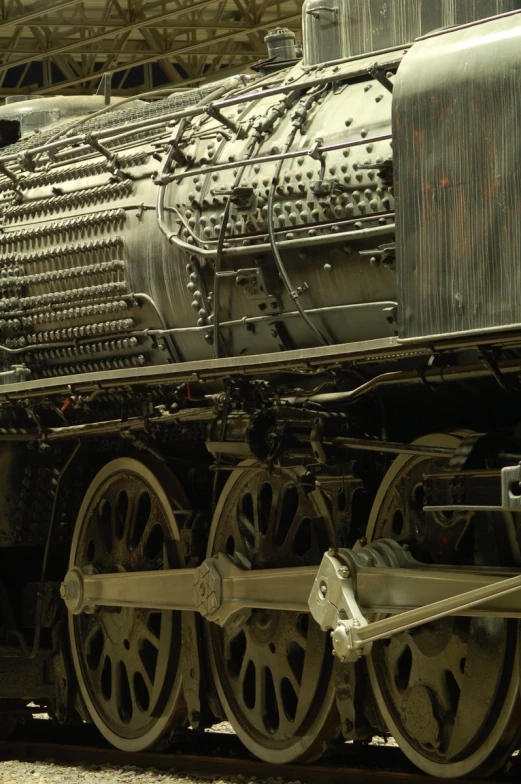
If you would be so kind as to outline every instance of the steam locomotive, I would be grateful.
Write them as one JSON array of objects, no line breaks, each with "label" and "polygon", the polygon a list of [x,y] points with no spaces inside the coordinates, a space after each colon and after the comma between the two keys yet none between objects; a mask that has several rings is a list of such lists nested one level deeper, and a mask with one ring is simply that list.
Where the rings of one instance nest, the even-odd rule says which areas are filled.
[{"label": "steam locomotive", "polygon": [[0,732],[5,738],[38,709],[60,724],[91,722],[112,745],[131,751],[175,744],[177,733],[190,727],[194,735],[225,719],[252,754],[269,761],[312,760],[343,743],[369,743],[374,736],[392,736],[413,764],[435,777],[486,776],[501,768],[521,745],[519,620],[521,616],[521,333],[520,4],[505,0],[305,0],[302,58],[289,31],[277,28],[266,37],[270,56],[251,73],[202,87],[105,104],[102,96],[17,101],[0,108],[0,467]]}]

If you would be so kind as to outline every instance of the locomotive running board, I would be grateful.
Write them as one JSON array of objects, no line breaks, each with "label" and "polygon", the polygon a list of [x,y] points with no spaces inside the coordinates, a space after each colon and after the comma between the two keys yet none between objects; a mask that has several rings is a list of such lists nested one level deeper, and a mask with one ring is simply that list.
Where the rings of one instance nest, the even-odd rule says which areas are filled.
[{"label": "locomotive running board", "polygon": [[[96,613],[103,607],[122,607],[197,612],[207,619],[222,626],[241,625],[247,621],[253,609],[276,611],[310,612],[323,630],[332,630],[334,652],[344,661],[352,661],[369,652],[373,642],[449,615],[471,617],[480,616],[521,619],[521,573],[508,569],[456,568],[424,565],[414,560],[406,550],[392,540],[382,540],[357,550],[339,550],[326,553],[320,566],[282,569],[244,571],[223,553],[208,559],[198,568],[129,573],[98,574],[73,567],[67,574],[61,588],[61,595],[71,614]],[[369,623],[367,618],[389,616]]]},{"label": "locomotive running board", "polygon": [[428,360],[438,352],[455,351],[479,347],[479,356],[473,365],[425,365],[417,369],[383,374],[380,384],[432,384],[469,378],[489,377],[498,374],[521,373],[521,362],[517,360],[497,361],[492,368],[483,359],[483,347],[489,344],[496,346],[521,347],[521,325],[515,327],[493,331],[447,335],[434,339],[402,340],[396,337],[258,355],[193,361],[128,369],[97,372],[11,383],[8,379],[15,374],[15,370],[3,372],[4,384],[0,389],[0,401],[13,401],[51,395],[72,396],[76,394],[86,394],[123,386],[144,386],[190,382],[212,383],[232,376],[253,377],[266,376],[290,369],[310,373],[341,362],[348,363],[367,359],[372,362],[398,360],[402,357],[424,359]]},{"label": "locomotive running board", "polygon": [[[203,360],[119,370],[96,372],[14,383],[7,383],[0,390],[0,400],[26,395],[30,396],[45,393],[90,392],[115,386],[127,385],[131,386],[217,380],[232,375],[270,374],[289,367],[311,371],[313,367],[370,356],[375,357],[397,351],[399,346],[397,337],[323,347],[248,356]],[[433,352],[427,347],[421,347],[418,354],[428,356]],[[407,347],[407,355],[411,356],[412,348]]]}]

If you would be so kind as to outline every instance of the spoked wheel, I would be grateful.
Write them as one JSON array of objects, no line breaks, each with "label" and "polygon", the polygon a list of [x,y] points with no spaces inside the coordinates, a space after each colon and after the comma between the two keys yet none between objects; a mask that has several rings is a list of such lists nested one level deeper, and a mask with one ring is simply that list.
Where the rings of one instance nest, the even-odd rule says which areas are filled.
[{"label": "spoked wheel", "polygon": [[[74,667],[83,699],[92,721],[111,744],[126,751],[138,751],[154,747],[185,719],[185,711],[181,693],[179,661],[180,655],[181,621],[178,613],[122,608],[90,608],[91,612],[69,617],[69,630]],[[169,472],[154,468],[153,472],[142,463],[132,459],[118,459],[105,466],[94,479],[85,497],[78,518],[71,548],[70,567],[76,566],[92,573],[108,573],[172,568],[180,564],[179,535],[173,509],[186,508],[183,493]]]},{"label": "spoked wheel", "polygon": [[[249,618],[240,626],[222,629],[212,624],[208,628],[211,665],[218,693],[228,719],[245,746],[259,758],[273,762],[286,762],[320,756],[325,741],[334,733],[338,723],[331,675],[333,660],[330,641],[309,615],[279,611],[253,610]],[[324,552],[333,543],[333,530],[324,500],[319,491],[303,489],[296,471],[284,469],[275,474],[250,466],[239,469],[232,475],[222,493],[215,515],[207,554],[226,553],[244,568],[259,569],[319,564]]]},{"label": "spoked wheel", "polygon": [[[375,644],[368,661],[371,682],[378,705],[391,733],[409,759],[427,773],[438,777],[489,776],[503,765],[520,740],[521,712],[519,693],[518,635],[517,622],[491,618],[463,618],[449,617]],[[417,559],[426,563],[472,565],[513,565],[505,549],[505,519],[500,515],[465,513],[425,513],[424,476],[442,472],[444,463],[438,460],[404,456],[397,459],[388,473],[376,499],[369,525],[369,539],[391,538],[408,545]],[[461,439],[458,435],[441,434],[423,439],[419,442],[433,446],[456,447]]]}]

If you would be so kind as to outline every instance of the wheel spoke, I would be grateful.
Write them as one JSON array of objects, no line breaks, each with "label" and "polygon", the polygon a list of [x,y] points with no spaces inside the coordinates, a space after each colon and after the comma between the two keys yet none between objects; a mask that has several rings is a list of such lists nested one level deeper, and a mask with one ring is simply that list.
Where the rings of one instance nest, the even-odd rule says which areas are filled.
[{"label": "wheel spoke", "polygon": [[[122,608],[117,612],[104,609],[92,616],[84,614],[70,618],[71,638],[74,664],[83,698],[93,721],[110,742],[127,751],[148,749],[184,720],[181,686],[176,674],[178,655],[176,641],[180,635],[179,618],[174,614]],[[179,535],[170,503],[164,502],[177,486],[175,478],[160,474],[168,482],[166,491],[148,468],[134,460],[125,458],[109,464],[93,481],[83,505],[84,512],[77,522],[76,547],[73,564],[82,567],[91,563],[106,572],[147,570],[167,565],[166,552],[171,553],[169,568],[175,568]],[[183,493],[179,490],[179,508],[189,508]],[[90,547],[94,552],[94,561],[86,558]]]},{"label": "wheel spoke", "polygon": [[266,671],[264,667],[258,666],[255,670],[255,713],[260,717],[264,717],[266,713]]},{"label": "wheel spoke", "polygon": [[[228,719],[245,745],[257,756],[270,761],[280,760],[287,762],[306,757],[310,748],[321,744],[331,731],[325,721],[334,712],[334,691],[331,684],[332,659],[329,638],[317,628],[312,633],[308,615],[254,609],[246,623],[232,632],[213,626],[209,628],[212,668],[219,695]],[[238,563],[241,547],[253,569],[286,567],[318,563],[322,557],[314,531],[309,530],[309,546],[294,549],[292,540],[297,537],[303,520],[319,521],[325,541],[333,543],[333,530],[327,506],[323,501],[320,491],[307,493],[301,492],[298,474],[289,468],[271,474],[263,470],[243,471],[239,468],[229,481],[211,536],[214,552],[232,553],[231,540],[236,544],[232,555]]]},{"label": "wheel spoke", "polygon": [[111,695],[110,699],[112,711],[115,713],[119,711],[120,699],[120,682],[118,668],[119,663],[115,658],[107,657],[107,658],[110,663],[111,687]]},{"label": "wheel spoke", "polygon": [[274,485],[271,485],[272,491],[272,498],[269,510],[269,514],[267,515],[266,536],[267,540],[272,541],[274,535],[280,512],[281,494],[280,485],[278,483]]},{"label": "wheel spoke", "polygon": [[90,615],[88,622],[86,625],[86,630],[84,634],[84,643],[87,650],[89,648],[96,634],[103,634],[102,629],[101,623],[96,615]]},{"label": "wheel spoke", "polygon": [[[370,679],[378,707],[400,747],[415,764],[431,775],[444,778],[479,775],[483,770],[488,775],[505,760],[520,728],[513,724],[514,706],[519,710],[517,685],[510,679],[517,653],[517,636],[507,634],[508,624],[502,620],[453,618],[449,617],[423,626],[374,646],[368,660]],[[487,515],[460,515],[450,515],[425,513],[425,476],[440,473],[444,468],[437,458],[415,457],[397,459],[388,472],[380,489],[370,523],[372,541],[390,538],[408,545],[413,556],[420,562],[451,565],[499,565],[497,536],[500,529]],[[464,436],[443,434],[421,441],[428,445],[457,449]]]},{"label": "wheel spoke", "polygon": [[[497,679],[489,675],[505,666],[499,638],[503,636],[500,630],[504,623],[501,619],[472,619],[469,643],[464,649],[465,655],[464,672],[460,666],[456,667],[460,689],[452,736],[447,753],[452,756],[468,745],[476,731],[476,726],[484,724],[491,710],[497,687]],[[496,637],[498,644],[487,651],[482,645],[479,639],[485,635],[491,640]],[[479,689],[473,689],[473,680],[479,680]]]},{"label": "wheel spoke", "polygon": [[240,532],[244,535],[245,534],[253,539],[256,537],[256,529],[255,525],[251,522],[243,512],[238,512],[238,528]]},{"label": "wheel spoke", "polygon": [[291,614],[294,621],[294,627],[292,630],[292,639],[305,651],[308,645],[308,633],[310,621],[310,614]]},{"label": "wheel spoke", "polygon": [[283,736],[291,736],[298,715],[300,703],[299,696],[300,689],[294,677],[288,668],[282,668],[278,667],[276,672],[271,675],[279,675],[275,681],[275,688],[279,717],[279,733]]},{"label": "wheel spoke", "polygon": [[291,686],[297,698],[300,696],[301,683],[298,679],[286,660],[281,657],[278,657],[277,668],[279,684],[282,679],[287,680]]},{"label": "wheel spoke", "polygon": [[157,569],[166,561],[166,547],[164,535],[164,525],[159,521],[158,516],[151,513],[135,548],[135,556],[143,563],[149,566],[153,564]]}]

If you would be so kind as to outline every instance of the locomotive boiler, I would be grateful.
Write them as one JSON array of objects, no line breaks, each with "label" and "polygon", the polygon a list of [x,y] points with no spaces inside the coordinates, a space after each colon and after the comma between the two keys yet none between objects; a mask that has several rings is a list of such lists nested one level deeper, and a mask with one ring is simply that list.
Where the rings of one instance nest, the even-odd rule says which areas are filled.
[{"label": "locomotive boiler", "polygon": [[38,99],[10,103],[0,109],[0,732],[11,734],[36,705],[58,723],[92,722],[112,745],[131,751],[175,744],[177,733],[189,727],[196,734],[226,719],[250,752],[267,761],[312,760],[339,744],[391,735],[413,763],[435,777],[486,776],[503,767],[521,744],[519,621],[521,617],[521,232],[521,175],[519,167],[521,5],[506,0],[306,0],[303,6],[303,57],[297,56],[294,35],[280,28],[266,36],[270,56],[254,72],[200,87],[104,105],[101,97]]}]

